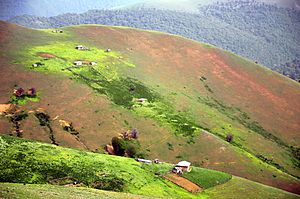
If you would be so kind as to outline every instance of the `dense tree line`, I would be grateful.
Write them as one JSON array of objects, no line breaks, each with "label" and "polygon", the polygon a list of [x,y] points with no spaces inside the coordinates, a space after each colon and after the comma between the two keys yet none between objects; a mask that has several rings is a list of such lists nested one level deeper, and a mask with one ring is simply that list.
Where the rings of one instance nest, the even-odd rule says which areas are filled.
[{"label": "dense tree line", "polygon": [[61,27],[70,25],[89,24],[96,24],[126,26],[144,29],[161,31],[179,35],[192,39],[212,44],[258,62],[266,66],[283,74],[293,74],[289,77],[296,79],[300,79],[299,73],[294,71],[299,71],[299,65],[290,68],[287,64],[300,57],[300,12],[292,9],[282,8],[271,5],[256,2],[252,0],[247,0],[242,3],[239,1],[235,1],[227,3],[219,3],[211,5],[199,7],[199,14],[194,14],[167,10],[147,9],[107,10],[92,10],[82,14],[66,14],[48,18],[25,15],[11,19],[10,22],[33,28],[48,28]]}]

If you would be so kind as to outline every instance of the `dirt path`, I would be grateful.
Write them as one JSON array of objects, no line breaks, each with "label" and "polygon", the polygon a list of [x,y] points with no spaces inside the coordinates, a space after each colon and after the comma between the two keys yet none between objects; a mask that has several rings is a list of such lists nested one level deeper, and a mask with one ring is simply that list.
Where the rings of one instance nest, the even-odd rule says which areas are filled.
[{"label": "dirt path", "polygon": [[182,177],[173,173],[169,173],[165,175],[164,174],[164,178],[183,188],[192,193],[198,193],[202,191],[202,188],[190,181],[185,178]]}]

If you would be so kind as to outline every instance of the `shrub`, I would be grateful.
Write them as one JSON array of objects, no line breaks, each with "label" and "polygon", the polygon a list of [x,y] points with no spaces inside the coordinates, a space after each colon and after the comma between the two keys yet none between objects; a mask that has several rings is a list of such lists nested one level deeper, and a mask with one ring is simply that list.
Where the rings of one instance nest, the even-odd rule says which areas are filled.
[{"label": "shrub", "polygon": [[230,143],[233,141],[234,136],[232,134],[228,134],[226,137],[226,141]]},{"label": "shrub", "polygon": [[126,149],[126,153],[129,157],[134,158],[136,156],[137,152],[136,147],[134,145],[130,144]]},{"label": "shrub", "polygon": [[112,145],[114,149],[115,154],[119,156],[124,156],[125,154],[125,149],[123,141],[119,138],[117,137],[113,137],[112,140]]}]

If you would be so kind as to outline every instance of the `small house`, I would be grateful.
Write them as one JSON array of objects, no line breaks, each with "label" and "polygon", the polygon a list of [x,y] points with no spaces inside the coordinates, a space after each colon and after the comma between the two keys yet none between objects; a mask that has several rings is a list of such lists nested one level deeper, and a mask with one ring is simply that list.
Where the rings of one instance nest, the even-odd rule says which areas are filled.
[{"label": "small house", "polygon": [[75,49],[80,50],[89,50],[89,48],[82,45],[77,45],[75,48]]},{"label": "small house", "polygon": [[54,30],[51,32],[56,33],[63,33],[63,30]]},{"label": "small house", "polygon": [[44,65],[44,64],[40,62],[35,62],[37,63],[32,64],[33,69],[34,68]]},{"label": "small house", "polygon": [[79,66],[83,65],[82,61],[75,61],[73,64],[77,66]]},{"label": "small house", "polygon": [[190,172],[191,170],[191,166],[190,168],[191,164],[192,163],[185,161],[180,161],[180,162],[176,164],[175,169],[180,170],[182,170],[182,172]]},{"label": "small house", "polygon": [[137,161],[141,163],[150,164],[152,164],[152,161],[150,160],[142,159],[138,158]]},{"label": "small house", "polygon": [[97,65],[97,62],[90,62],[90,65],[94,66]]},{"label": "small house", "polygon": [[147,102],[147,99],[145,98],[140,98],[135,101],[138,103],[143,104]]},{"label": "small house", "polygon": [[111,52],[111,50],[112,49],[108,48],[104,51],[107,52]]}]

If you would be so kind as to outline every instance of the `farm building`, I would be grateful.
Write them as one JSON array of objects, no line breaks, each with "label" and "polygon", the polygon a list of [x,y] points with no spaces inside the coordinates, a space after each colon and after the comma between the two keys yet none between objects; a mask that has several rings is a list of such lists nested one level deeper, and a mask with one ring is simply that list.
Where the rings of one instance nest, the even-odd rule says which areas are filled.
[{"label": "farm building", "polygon": [[174,173],[178,173],[189,172],[191,171],[191,163],[186,161],[180,161],[180,162],[176,164],[175,168],[173,170]]},{"label": "farm building", "polygon": [[98,64],[96,62],[84,61],[76,61],[72,63],[77,66],[85,65],[89,65],[94,66]]},{"label": "farm building", "polygon": [[35,62],[37,63],[32,64],[33,69],[34,68],[44,65],[44,64],[40,62]]},{"label": "farm building", "polygon": [[89,48],[82,45],[77,45],[75,48],[75,49],[80,50],[89,50]]},{"label": "farm building", "polygon": [[152,164],[152,161],[150,160],[142,159],[138,158],[137,161],[142,163],[151,164]]},{"label": "farm building", "polygon": [[82,61],[75,61],[73,64],[77,66],[79,66],[83,65]]},{"label": "farm building", "polygon": [[54,30],[51,32],[56,33],[63,33],[63,30]]},{"label": "farm building", "polygon": [[145,98],[140,98],[135,100],[137,101],[135,102],[142,104],[146,103],[147,101],[147,99]]}]

